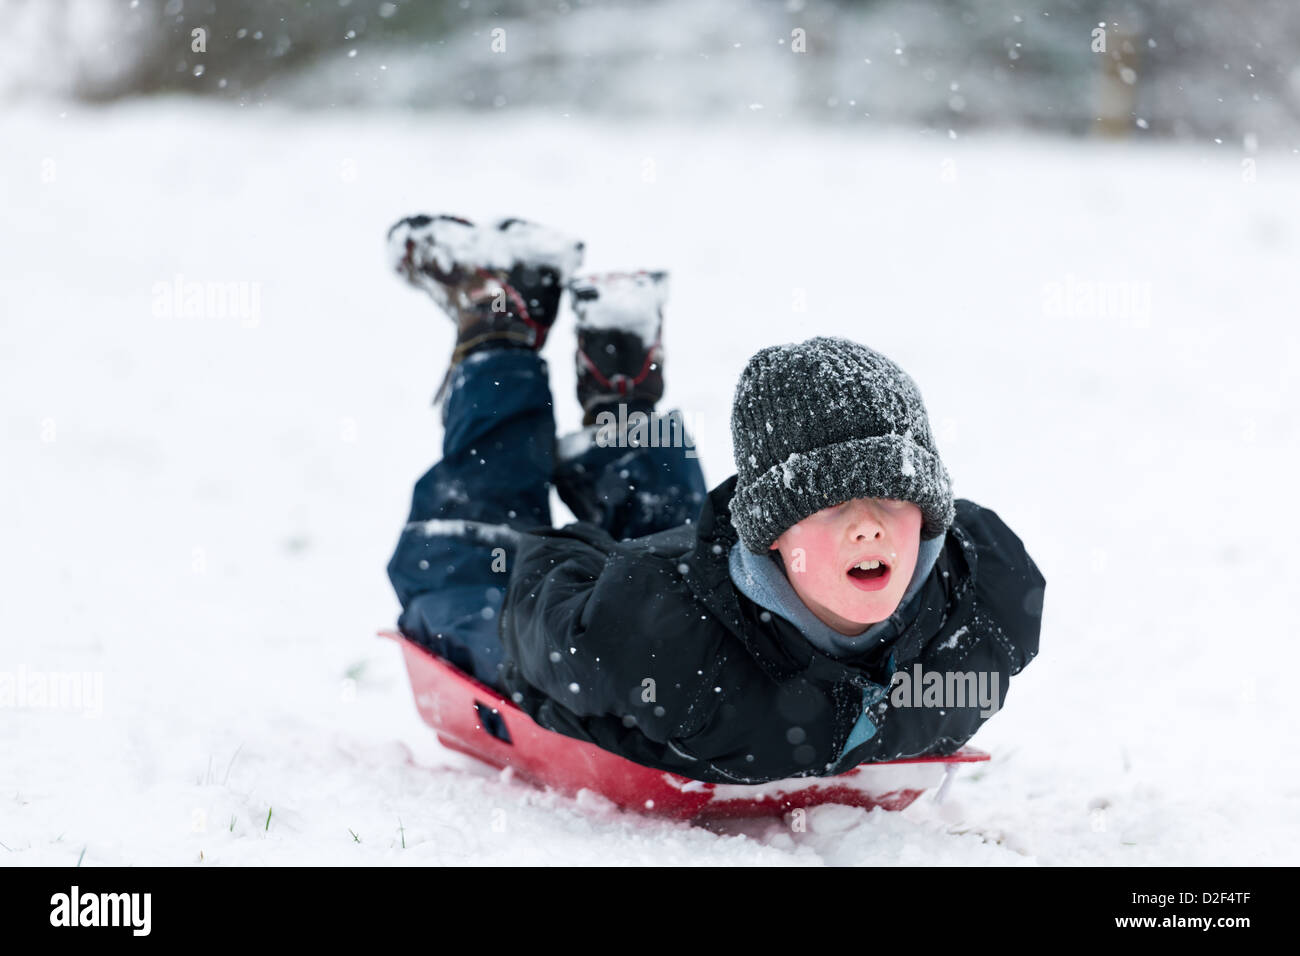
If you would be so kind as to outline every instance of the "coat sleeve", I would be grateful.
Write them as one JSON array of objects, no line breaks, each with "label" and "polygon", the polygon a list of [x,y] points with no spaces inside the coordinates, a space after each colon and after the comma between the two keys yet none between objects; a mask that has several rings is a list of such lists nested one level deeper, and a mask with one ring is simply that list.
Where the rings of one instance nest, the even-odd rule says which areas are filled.
[{"label": "coat sleeve", "polygon": [[[877,729],[867,741],[843,755],[842,769],[860,763],[955,752],[1004,706],[1010,682],[1038,653],[1045,580],[1018,537],[992,511],[963,501],[958,514],[965,532],[970,535],[976,548],[975,595],[969,615],[952,619],[925,645],[915,660],[898,662],[890,687],[866,713]],[[946,686],[962,686],[965,705],[927,705],[924,688],[927,674],[937,673]]]},{"label": "coat sleeve", "polygon": [[[718,635],[704,625],[698,607],[684,599],[665,565],[632,556],[599,530],[579,525],[522,536],[507,594],[500,632],[507,663],[505,680],[525,697],[534,691],[533,710],[539,710],[541,697],[549,700],[550,729],[593,740],[611,750],[644,759],[644,744],[662,746],[685,723],[693,722],[702,703],[702,679],[682,681],[682,673],[708,672],[718,657]],[[646,742],[624,739],[635,732],[645,736]],[[598,725],[606,717],[610,726]]]},{"label": "coat sleeve", "polygon": [[[722,702],[704,722],[673,743],[679,752],[689,754],[716,779],[748,785],[804,776],[822,776],[831,772],[842,741],[835,740],[835,729],[862,709],[857,689],[845,683],[832,687],[797,676],[778,681],[749,669],[720,675],[714,679],[722,689]],[[753,716],[744,720],[734,719],[737,711]]]},{"label": "coat sleeve", "polygon": [[[933,659],[923,658],[908,665],[895,674],[895,682],[885,690],[867,716],[876,726],[876,731],[866,742],[845,755],[841,769],[865,762],[887,761],[925,755],[952,754],[968,741],[1005,703],[1011,675],[1017,672],[999,643],[985,638],[973,643],[963,660],[940,667]],[[918,666],[922,675],[938,673],[946,683],[950,673],[957,671],[974,678],[963,677],[963,691],[969,694],[965,706],[957,706],[949,702],[942,706],[924,704],[925,683],[915,680]]]}]

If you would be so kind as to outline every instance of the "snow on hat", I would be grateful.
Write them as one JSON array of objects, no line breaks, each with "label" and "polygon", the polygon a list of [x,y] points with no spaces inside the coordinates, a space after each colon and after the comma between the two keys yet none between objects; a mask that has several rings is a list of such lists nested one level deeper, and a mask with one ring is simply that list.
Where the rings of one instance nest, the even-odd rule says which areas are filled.
[{"label": "snow on hat", "polygon": [[889,358],[849,339],[817,336],[802,343],[763,348],[752,357],[738,380],[733,403],[731,429],[738,477],[731,506],[731,519],[745,545],[753,552],[764,553],[785,530],[817,511],[854,498],[887,498],[914,502],[922,510],[922,540],[943,536],[956,515],[950,481],[934,443],[925,406],[915,382]]}]

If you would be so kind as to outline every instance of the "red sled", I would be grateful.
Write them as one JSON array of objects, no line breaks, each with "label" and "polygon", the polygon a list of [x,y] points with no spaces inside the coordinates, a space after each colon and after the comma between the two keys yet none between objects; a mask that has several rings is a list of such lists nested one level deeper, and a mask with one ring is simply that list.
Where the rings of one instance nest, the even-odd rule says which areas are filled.
[{"label": "red sled", "polygon": [[526,712],[494,690],[394,630],[380,630],[379,635],[396,641],[402,649],[419,714],[436,732],[440,743],[541,787],[549,787],[573,797],[585,788],[622,808],[677,820],[735,817],[780,816],[792,810],[830,803],[902,811],[926,790],[940,783],[939,798],[960,764],[989,760],[989,753],[966,745],[950,756],[927,756],[887,762],[861,764],[836,776],[791,778],[753,785],[709,783],[641,765],[589,743],[542,728]]}]

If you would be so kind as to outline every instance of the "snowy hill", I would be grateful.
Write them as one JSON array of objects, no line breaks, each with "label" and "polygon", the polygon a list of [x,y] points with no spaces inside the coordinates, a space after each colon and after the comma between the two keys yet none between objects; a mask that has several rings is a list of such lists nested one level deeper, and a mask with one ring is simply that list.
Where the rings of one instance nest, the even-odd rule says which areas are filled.
[{"label": "snowy hill", "polygon": [[[168,102],[96,112],[29,109],[4,116],[0,173],[0,391],[4,412],[0,501],[0,674],[85,674],[86,707],[0,709],[0,864],[490,863],[991,864],[1296,864],[1300,777],[1285,748],[1299,712],[1288,679],[1300,663],[1289,614],[1298,574],[1289,486],[1297,464],[1295,266],[1300,250],[1300,171],[1294,156],[1211,147],[1124,147],[1046,140],[879,137],[779,124],[757,111],[725,126],[611,125],[551,116],[451,120],[401,113],[299,115]],[[588,268],[668,268],[666,403],[693,413],[709,486],[730,475],[729,404],[737,372],[758,346],[828,333],[855,337],[895,358],[921,386],[956,493],[996,510],[1023,539],[1048,581],[1040,657],[1013,682],[1006,709],[972,740],[994,759],[958,776],[942,806],[924,798],[899,815],[828,806],[810,814],[807,834],[775,822],[708,829],[656,822],[528,789],[441,747],[416,715],[397,648],[372,635],[398,613],[384,571],[417,478],[439,453],[438,417],[430,404],[452,344],[451,323],[385,272],[383,233],[402,214],[519,215],[564,227],[587,240]],[[560,422],[576,423],[568,307],[547,347]]]}]

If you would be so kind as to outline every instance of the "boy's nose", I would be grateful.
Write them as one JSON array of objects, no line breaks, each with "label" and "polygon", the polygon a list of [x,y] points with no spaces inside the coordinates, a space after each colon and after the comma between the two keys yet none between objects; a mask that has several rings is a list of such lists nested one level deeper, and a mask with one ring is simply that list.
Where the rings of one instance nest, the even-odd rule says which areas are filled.
[{"label": "boy's nose", "polygon": [[868,503],[861,499],[852,501],[848,528],[851,538],[855,541],[874,540],[883,537],[884,527]]}]

